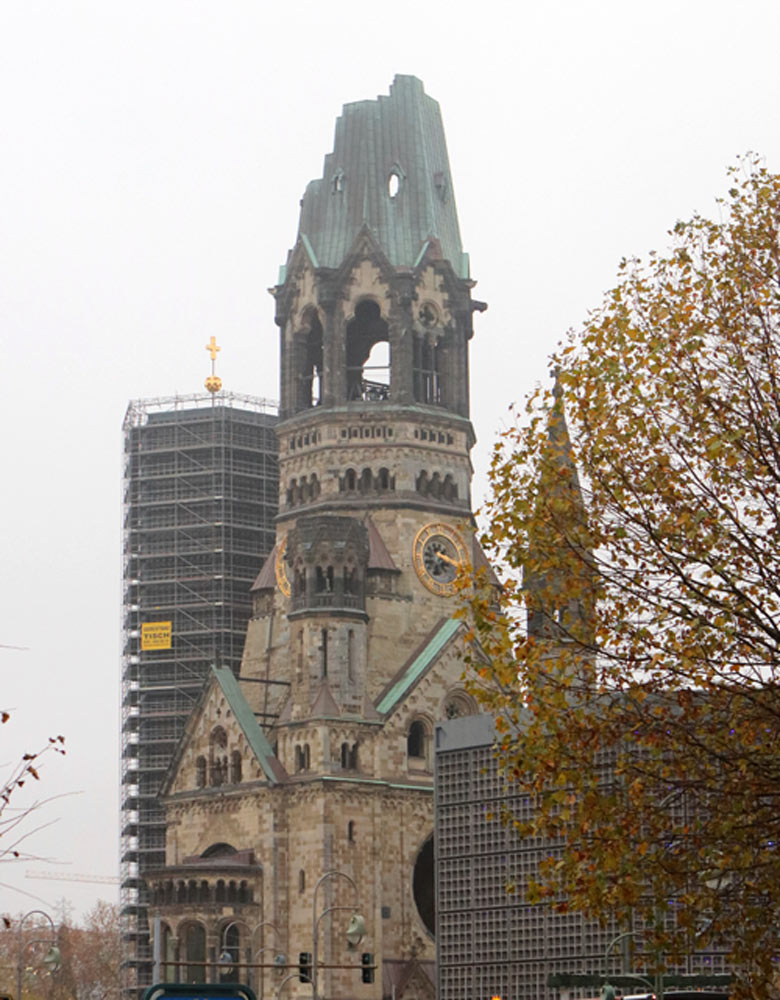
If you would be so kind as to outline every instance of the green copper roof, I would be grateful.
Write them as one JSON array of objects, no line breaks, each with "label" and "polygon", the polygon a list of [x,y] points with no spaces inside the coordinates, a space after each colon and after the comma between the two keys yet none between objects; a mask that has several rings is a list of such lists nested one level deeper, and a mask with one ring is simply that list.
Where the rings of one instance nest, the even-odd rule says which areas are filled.
[{"label": "green copper roof", "polygon": [[238,683],[232,671],[225,667],[212,667],[212,671],[224,695],[250,746],[261,765],[268,780],[274,783],[278,783],[278,777],[273,768],[272,763],[274,756],[273,750],[245,699]]},{"label": "green copper roof", "polygon": [[447,619],[428,642],[420,653],[411,661],[398,679],[384,695],[377,706],[377,711],[381,714],[387,714],[422,675],[456,633],[462,624],[458,619]]},{"label": "green copper roof", "polygon": [[[389,95],[345,105],[336,123],[333,152],[325,157],[323,177],[309,183],[303,198],[298,233],[310,258],[322,267],[340,267],[364,224],[370,228],[392,266],[411,267],[419,260],[427,240],[437,239],[443,257],[449,261],[458,277],[468,278],[468,259],[462,249],[444,131],[438,103],[425,93],[422,82],[413,76],[398,75],[391,86]],[[399,187],[394,197],[389,189],[392,176]]]}]

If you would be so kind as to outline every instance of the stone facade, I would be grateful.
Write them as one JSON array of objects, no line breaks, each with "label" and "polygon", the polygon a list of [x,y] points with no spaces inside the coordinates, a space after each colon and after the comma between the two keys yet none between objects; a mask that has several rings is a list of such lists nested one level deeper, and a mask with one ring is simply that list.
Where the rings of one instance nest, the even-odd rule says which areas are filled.
[{"label": "stone facade", "polygon": [[[164,789],[167,814],[166,866],[152,876],[153,913],[160,919],[160,975],[194,980],[224,952],[225,973],[248,981],[264,995],[311,996],[312,986],[294,975],[300,952],[318,952],[317,992],[320,997],[416,1000],[434,996],[433,783],[432,739],[435,721],[474,710],[462,684],[461,627],[454,618],[458,565],[481,558],[473,536],[470,500],[472,430],[468,414],[468,342],[475,303],[461,249],[438,107],[412,77],[397,77],[388,97],[345,107],[323,175],[306,190],[298,239],[274,292],[281,339],[280,503],[276,546],[253,587],[254,606],[239,677],[217,668],[194,711]],[[366,937],[350,951],[343,936],[353,910],[366,917]],[[362,984],[359,968],[363,952],[375,956],[376,981]],[[374,363],[384,349],[388,364]]]}]

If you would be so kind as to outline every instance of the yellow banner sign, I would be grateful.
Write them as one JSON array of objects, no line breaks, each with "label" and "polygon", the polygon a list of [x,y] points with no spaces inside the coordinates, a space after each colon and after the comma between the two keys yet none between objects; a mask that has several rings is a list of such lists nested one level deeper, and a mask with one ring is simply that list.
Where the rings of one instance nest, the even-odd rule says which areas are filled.
[{"label": "yellow banner sign", "polygon": [[170,649],[172,645],[172,624],[169,620],[165,622],[155,622],[143,623],[141,627],[141,651],[154,650]]}]

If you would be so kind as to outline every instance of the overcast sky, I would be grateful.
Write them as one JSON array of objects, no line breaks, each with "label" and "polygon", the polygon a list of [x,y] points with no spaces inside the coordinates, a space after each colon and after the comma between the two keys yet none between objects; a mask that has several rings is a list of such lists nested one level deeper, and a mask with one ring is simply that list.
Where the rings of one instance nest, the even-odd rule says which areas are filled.
[{"label": "overcast sky", "polygon": [[[472,416],[477,432],[475,502],[484,495],[487,460],[510,405],[547,374],[547,355],[613,283],[620,257],[667,246],[667,229],[696,210],[711,214],[726,187],[725,168],[749,149],[763,154],[770,169],[780,170],[779,75],[780,3],[712,0],[434,3],[403,0],[272,3],[256,0],[0,1],[0,333],[3,365],[2,624],[0,649],[0,705],[14,713],[0,732],[0,763],[63,732],[69,755],[45,764],[37,793],[66,794],[34,817],[55,823],[30,839],[30,849],[75,874],[114,875],[118,864],[121,423],[128,399],[199,391],[210,364],[203,345],[214,334],[222,347],[218,368],[227,389],[276,399],[278,351],[270,288],[296,237],[299,200],[309,179],[320,176],[342,103],[386,94],[395,73],[415,73],[442,107],[463,241],[488,312],[476,318],[472,354]],[[69,897],[78,916],[98,897],[117,898],[113,886],[25,879],[25,871],[53,867],[25,861],[0,868],[0,910],[16,911],[43,903]]]}]

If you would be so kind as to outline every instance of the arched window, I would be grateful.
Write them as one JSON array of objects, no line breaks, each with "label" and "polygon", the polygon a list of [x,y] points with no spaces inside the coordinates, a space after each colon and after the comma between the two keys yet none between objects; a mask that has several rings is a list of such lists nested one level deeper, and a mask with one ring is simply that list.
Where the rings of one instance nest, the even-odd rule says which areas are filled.
[{"label": "arched window", "polygon": [[190,983],[203,982],[204,966],[206,959],[206,937],[205,928],[200,924],[190,923],[179,931],[179,935],[181,943],[181,951],[184,962],[184,979]]},{"label": "arched window", "polygon": [[352,746],[350,751],[349,758],[349,765],[350,769],[354,770],[358,770],[358,742],[355,742]]},{"label": "arched window", "polygon": [[235,750],[231,753],[230,768],[230,780],[231,784],[237,784],[241,782],[242,778],[242,759],[240,751]]},{"label": "arched window", "polygon": [[303,756],[304,770],[310,770],[310,749],[309,744],[304,744],[303,752]]},{"label": "arched window", "polygon": [[346,741],[341,744],[341,767],[345,770],[349,768],[350,758],[350,750],[349,745]]},{"label": "arched window", "polygon": [[[354,631],[349,628],[347,636],[347,678],[352,683],[355,679],[355,646]],[[345,567],[345,593],[351,593],[347,590],[346,583],[346,575],[347,571]]]},{"label": "arched window", "polygon": [[350,468],[345,471],[344,478],[344,491],[355,491],[356,487],[356,471]]},{"label": "arched window", "polygon": [[426,757],[427,741],[427,735],[424,723],[420,720],[416,718],[410,725],[407,738],[407,753],[409,758],[420,762],[425,761]]},{"label": "arched window", "polygon": [[354,843],[356,839],[356,825],[354,820],[349,820],[347,827],[347,839],[349,843]]},{"label": "arched window", "polygon": [[321,660],[321,678],[327,678],[328,674],[328,628],[321,628],[321,644],[320,648]]},{"label": "arched window", "polygon": [[454,482],[451,474],[447,474],[443,482],[442,490],[442,494],[445,500],[451,501],[457,499],[458,493],[457,486]]},{"label": "arched window", "polygon": [[373,476],[370,468],[364,468],[362,471],[358,487],[360,492],[367,493],[372,490],[373,480]]},{"label": "arched window", "polygon": [[226,783],[228,777],[227,770],[227,757],[226,753],[227,741],[227,734],[222,726],[217,726],[211,731],[209,742],[209,782],[211,786],[215,787]]},{"label": "arched window", "polygon": [[238,926],[232,922],[223,932],[220,948],[219,977],[221,982],[229,982],[234,981],[238,978],[237,971],[237,966],[240,959],[240,939]]},{"label": "arched window", "polygon": [[299,893],[304,893],[306,886],[306,877],[304,869],[300,869],[298,875],[298,889]]},{"label": "arched window", "polygon": [[471,715],[476,713],[476,707],[472,698],[465,691],[454,691],[449,694],[445,700],[443,708],[443,714],[445,718],[450,719]]},{"label": "arched window", "polygon": [[377,480],[377,487],[379,490],[386,491],[391,488],[390,475],[389,470],[384,467],[379,469]]},{"label": "arched window", "polygon": [[207,780],[207,762],[205,756],[199,756],[196,760],[195,764],[196,784],[196,788],[202,788],[206,786]]}]

